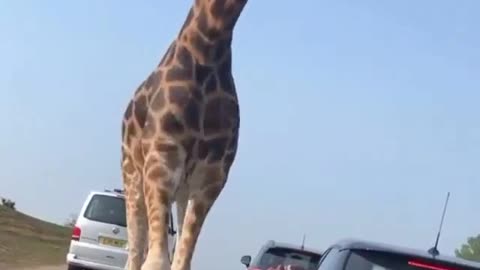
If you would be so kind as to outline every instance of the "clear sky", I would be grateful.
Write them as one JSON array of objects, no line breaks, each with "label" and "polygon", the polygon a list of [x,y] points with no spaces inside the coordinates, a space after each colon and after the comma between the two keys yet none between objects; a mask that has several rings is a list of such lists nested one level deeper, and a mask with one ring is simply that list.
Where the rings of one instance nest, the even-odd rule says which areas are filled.
[{"label": "clear sky", "polygon": [[[447,190],[453,192],[439,249],[451,254],[468,236],[479,233],[480,147],[480,46],[479,19],[480,0],[331,1],[305,0],[292,1],[250,0],[237,25],[234,41],[234,70],[240,99],[242,120],[239,152],[228,184],[211,212],[200,240],[194,262],[198,269],[241,269],[240,255],[256,253],[260,245],[269,239],[301,243],[303,232],[307,234],[307,245],[322,249],[338,239],[351,236],[426,249],[433,243]],[[25,0],[0,2],[0,195],[16,200],[20,210],[51,221],[62,222],[72,213],[76,213],[89,190],[120,187],[120,124],[123,111],[134,90],[156,65],[182,24],[191,0],[96,1]]]}]

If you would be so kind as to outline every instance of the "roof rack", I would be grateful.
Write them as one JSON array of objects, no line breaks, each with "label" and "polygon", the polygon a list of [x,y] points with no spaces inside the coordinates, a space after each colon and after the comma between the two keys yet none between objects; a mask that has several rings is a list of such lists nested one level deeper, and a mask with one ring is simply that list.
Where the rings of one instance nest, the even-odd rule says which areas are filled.
[{"label": "roof rack", "polygon": [[110,193],[114,192],[112,193],[124,194],[125,192],[125,190],[123,189],[113,189],[113,191],[108,189],[104,189],[105,192],[110,192]]}]

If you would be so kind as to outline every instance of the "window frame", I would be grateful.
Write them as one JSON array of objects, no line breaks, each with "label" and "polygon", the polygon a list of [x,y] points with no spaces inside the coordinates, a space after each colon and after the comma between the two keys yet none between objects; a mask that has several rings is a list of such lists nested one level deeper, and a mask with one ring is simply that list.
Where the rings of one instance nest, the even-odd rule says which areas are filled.
[{"label": "window frame", "polygon": [[[328,248],[323,254],[318,266],[318,270],[343,270],[345,267],[347,261],[346,258],[348,258],[349,254],[350,253],[348,249],[343,249],[336,245]],[[328,268],[323,269],[322,266],[323,262],[330,256],[338,256],[338,258],[334,258],[337,260],[337,264],[333,265],[333,269],[331,266]],[[332,254],[332,251],[336,252],[334,253],[336,254]]]},{"label": "window frame", "polygon": [[[126,203],[124,198],[113,196],[106,195],[102,194],[94,194],[90,199],[88,204],[83,213],[83,217],[91,221],[99,222],[101,223],[123,227],[127,227],[126,206],[126,205],[125,206],[125,224],[119,224],[120,222],[117,223],[113,222],[106,222],[102,220],[97,219],[87,215],[91,209],[91,208],[97,206],[95,205],[94,204],[95,200],[99,199],[96,198],[105,197],[108,199],[123,200],[124,204],[127,204]],[[98,202],[100,201],[96,201],[96,204],[100,203]]]}]

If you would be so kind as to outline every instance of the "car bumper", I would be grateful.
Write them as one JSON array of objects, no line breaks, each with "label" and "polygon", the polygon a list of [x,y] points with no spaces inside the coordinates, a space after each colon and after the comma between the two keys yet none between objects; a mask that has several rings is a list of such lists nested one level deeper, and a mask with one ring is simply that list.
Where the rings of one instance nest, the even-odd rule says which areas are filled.
[{"label": "car bumper", "polygon": [[96,270],[124,270],[124,268],[123,267],[119,267],[102,264],[78,259],[76,255],[68,252],[66,262],[67,260],[67,264]]}]

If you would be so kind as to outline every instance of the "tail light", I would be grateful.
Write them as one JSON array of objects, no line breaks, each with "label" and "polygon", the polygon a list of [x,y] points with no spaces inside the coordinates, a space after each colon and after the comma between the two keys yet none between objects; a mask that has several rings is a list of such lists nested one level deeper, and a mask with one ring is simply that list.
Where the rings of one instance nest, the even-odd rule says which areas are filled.
[{"label": "tail light", "polygon": [[71,239],[74,240],[78,241],[80,238],[81,233],[81,229],[77,226],[76,225],[73,229]]},{"label": "tail light", "polygon": [[408,261],[408,263],[409,265],[425,269],[434,270],[452,270],[454,269],[438,266],[429,264],[421,262],[415,261]]}]

